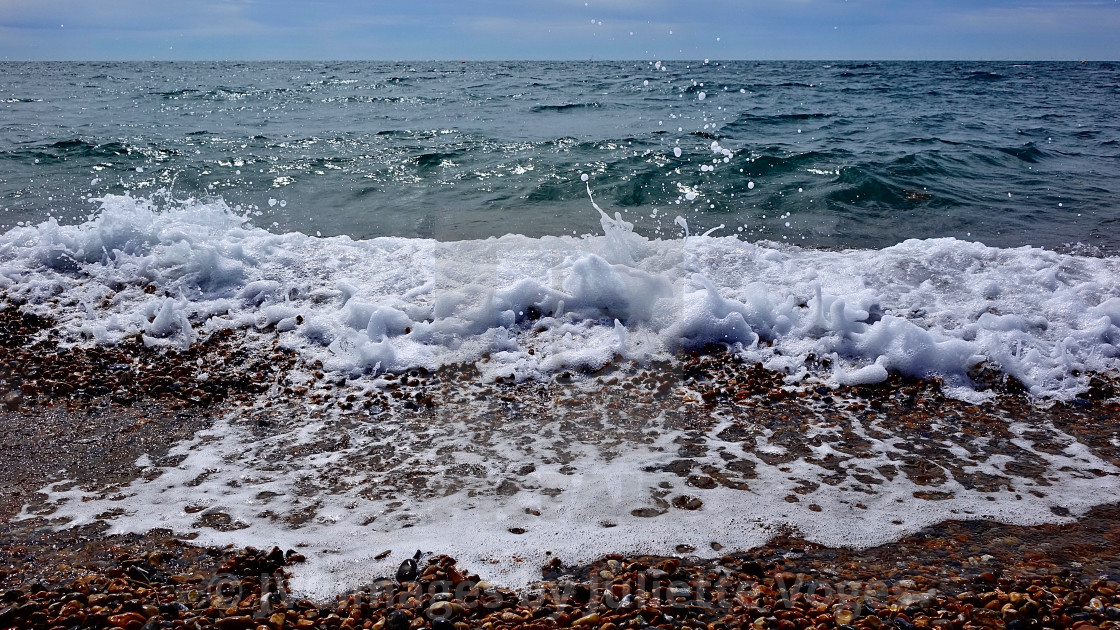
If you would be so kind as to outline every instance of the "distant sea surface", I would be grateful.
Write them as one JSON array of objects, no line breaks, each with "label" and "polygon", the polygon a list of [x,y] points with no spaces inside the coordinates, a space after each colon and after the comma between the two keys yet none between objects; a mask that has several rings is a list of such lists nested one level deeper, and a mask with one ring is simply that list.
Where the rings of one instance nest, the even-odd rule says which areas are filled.
[{"label": "distant sea surface", "polygon": [[530,236],[599,233],[599,216],[589,205],[581,174],[607,212],[620,211],[640,235],[669,238],[725,226],[712,234],[827,248],[883,248],[910,238],[949,236],[999,247],[1031,245],[1115,253],[1120,244],[1120,65],[1112,63],[844,62],[643,62],[5,63],[0,68],[0,228],[54,217],[63,224],[85,221],[105,194],[223,200],[269,231],[330,235],[422,237],[448,241],[515,233]]}]

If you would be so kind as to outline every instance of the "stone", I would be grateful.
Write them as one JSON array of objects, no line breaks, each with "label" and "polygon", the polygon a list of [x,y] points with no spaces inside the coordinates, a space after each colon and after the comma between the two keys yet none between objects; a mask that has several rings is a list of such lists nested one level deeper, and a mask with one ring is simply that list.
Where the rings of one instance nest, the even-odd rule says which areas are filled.
[{"label": "stone", "polygon": [[418,569],[417,562],[422,553],[418,550],[413,558],[406,559],[399,567],[396,574],[396,578],[398,582],[410,582],[415,581],[418,575]]},{"label": "stone", "polygon": [[672,499],[672,504],[675,508],[692,511],[700,509],[703,504],[700,499],[687,495],[680,495]]},{"label": "stone", "polygon": [[131,612],[110,616],[108,619],[108,623],[112,626],[120,628],[128,628],[133,622],[138,623],[140,628],[147,621],[140,613]]},{"label": "stone", "polygon": [[251,630],[256,627],[256,623],[251,616],[242,615],[230,616],[219,619],[216,623],[216,627],[220,630]]},{"label": "stone", "polygon": [[12,391],[3,395],[1,400],[4,408],[9,411],[17,411],[20,407],[22,403],[22,395],[17,391]]},{"label": "stone", "polygon": [[431,605],[428,610],[429,617],[433,618],[450,618],[454,612],[452,607],[448,602],[440,601]]},{"label": "stone", "polygon": [[570,624],[574,627],[598,625],[599,619],[599,613],[593,613],[575,620]]},{"label": "stone", "polygon": [[409,630],[410,625],[410,621],[406,613],[400,610],[392,610],[385,618],[385,630]]}]

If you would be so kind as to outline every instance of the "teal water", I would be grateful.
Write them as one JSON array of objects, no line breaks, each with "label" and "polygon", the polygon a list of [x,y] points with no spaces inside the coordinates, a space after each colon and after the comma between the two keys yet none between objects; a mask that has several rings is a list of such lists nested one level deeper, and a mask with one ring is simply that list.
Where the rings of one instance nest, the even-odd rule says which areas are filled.
[{"label": "teal water", "polygon": [[842,62],[684,62],[338,63],[10,63],[0,67],[0,227],[40,221],[50,214],[65,223],[80,221],[97,207],[88,198],[125,192],[144,197],[162,189],[177,198],[219,198],[252,213],[254,224],[270,229],[362,238],[387,235],[455,240],[513,233],[530,235],[598,233],[599,225],[579,177],[585,173],[603,208],[622,211],[639,233],[672,238],[684,232],[673,218],[683,216],[694,234],[724,224],[716,233],[820,247],[885,247],[912,237],[952,236],[1002,247],[1028,244],[1060,249],[1078,243],[1110,253],[1120,247],[1120,66],[1108,63]]}]

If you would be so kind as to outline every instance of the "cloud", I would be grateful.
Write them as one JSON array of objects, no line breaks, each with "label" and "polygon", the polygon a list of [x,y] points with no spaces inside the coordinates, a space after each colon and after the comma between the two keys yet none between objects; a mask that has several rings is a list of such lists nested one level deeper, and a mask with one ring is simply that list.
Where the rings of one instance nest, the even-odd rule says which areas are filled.
[{"label": "cloud", "polygon": [[949,21],[962,27],[975,30],[1002,32],[1081,32],[1120,28],[1120,5],[1114,2],[1065,2],[1061,3],[1039,3],[1010,7],[988,7],[962,10],[953,14]]},{"label": "cloud", "polygon": [[699,0],[686,4],[670,0],[498,0],[405,2],[380,0],[166,0],[156,3],[133,0],[0,0],[0,57],[12,59],[41,58],[106,59],[187,58],[191,59],[350,58],[408,59],[673,58],[1116,58],[1120,53],[1114,33],[1120,31],[1120,3],[1099,1],[917,0]]}]

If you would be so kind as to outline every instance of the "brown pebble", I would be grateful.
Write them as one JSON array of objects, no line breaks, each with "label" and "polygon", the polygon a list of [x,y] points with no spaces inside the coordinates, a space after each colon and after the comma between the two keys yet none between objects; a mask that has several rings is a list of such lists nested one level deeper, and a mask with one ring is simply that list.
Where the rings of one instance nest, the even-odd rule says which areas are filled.
[{"label": "brown pebble", "polygon": [[216,625],[219,630],[250,630],[256,627],[256,623],[251,616],[243,615],[237,616],[229,616],[218,620]]},{"label": "brown pebble", "polygon": [[672,498],[672,504],[675,508],[692,511],[700,509],[703,504],[701,500],[695,497],[683,495]]},{"label": "brown pebble", "polygon": [[130,612],[111,616],[108,619],[108,623],[112,626],[122,628],[127,628],[129,623],[134,621],[139,622],[142,626],[147,620],[143,616],[135,612]]}]

